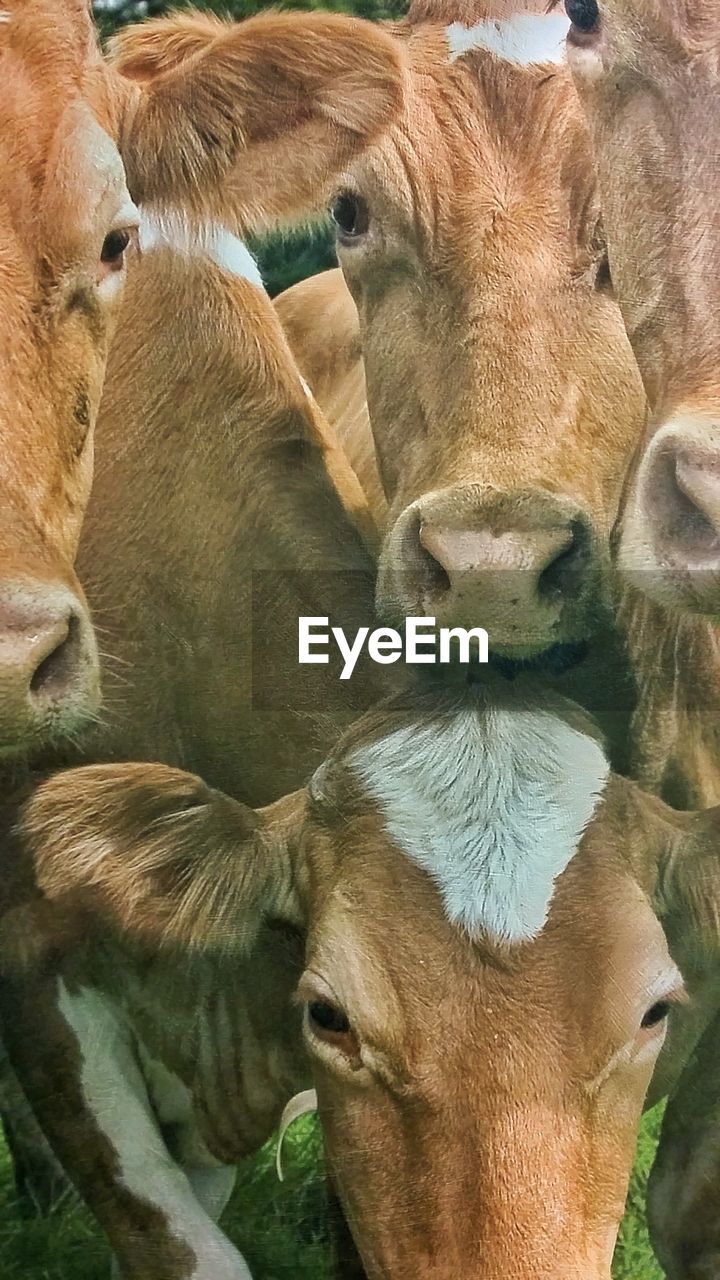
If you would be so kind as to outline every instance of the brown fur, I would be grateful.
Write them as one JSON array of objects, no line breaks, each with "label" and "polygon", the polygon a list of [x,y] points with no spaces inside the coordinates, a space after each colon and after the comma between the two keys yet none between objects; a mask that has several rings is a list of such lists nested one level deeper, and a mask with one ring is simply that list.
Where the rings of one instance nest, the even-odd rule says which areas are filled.
[{"label": "brown fur", "polygon": [[324,272],[284,291],[275,299],[274,303],[298,366],[327,419],[331,422],[348,460],[357,475],[378,529],[383,530],[387,520],[387,503],[378,469],[377,458],[368,413],[365,377],[357,310],[349,292],[343,284],[341,272],[337,269]]},{"label": "brown fur", "polygon": [[[651,417],[634,466],[622,523],[621,561],[631,584],[623,609],[641,693],[633,731],[638,776],[679,804],[716,802],[720,794],[720,743],[717,728],[720,694],[717,527],[712,481],[717,476],[720,349],[717,284],[720,273],[720,243],[715,224],[718,159],[718,57],[720,11],[714,2],[602,0],[598,30],[585,50],[569,45],[570,61],[593,130],[614,285],[651,405]],[[720,1022],[709,1033],[669,1110],[652,1185],[651,1220],[654,1243],[670,1280],[697,1280],[717,1270],[720,1253],[716,1210],[720,1177],[716,1115],[717,1085],[708,1064],[719,1057]],[[689,460],[710,487],[705,496],[692,479],[688,490],[682,469]],[[638,600],[637,589],[651,598]]]},{"label": "brown fur", "polygon": [[[338,253],[359,316],[354,325],[351,302],[336,273],[297,286],[276,302],[296,358],[342,439],[376,511],[383,510],[372,468],[358,346],[362,353],[372,431],[389,514],[378,587],[379,606],[393,623],[406,614],[432,614],[445,625],[486,626],[493,651],[511,665],[528,660],[552,673],[553,652],[590,646],[584,664],[560,677],[560,685],[602,717],[622,768],[633,685],[611,615],[609,536],[618,513],[626,471],[644,422],[645,402],[618,308],[604,287],[598,201],[584,120],[567,72],[554,67],[517,68],[476,50],[450,63],[441,22],[473,22],[496,12],[480,2],[470,8],[413,9],[395,33],[409,62],[403,114],[381,141],[348,170],[342,187],[367,202],[371,221],[367,235]],[[571,584],[545,596],[531,567],[536,551],[539,568],[560,527],[583,528],[584,550]],[[422,542],[427,525],[451,534],[450,572]],[[505,538],[508,550],[492,560],[493,540]]]},{"label": "brown fur", "polygon": [[[236,224],[299,215],[322,200],[330,175],[373,139],[398,108],[402,83],[401,57],[389,37],[354,19],[322,15],[265,15],[239,26],[187,14],[124,32],[116,47],[118,67],[142,72],[135,83],[101,60],[87,6],[46,0],[31,6],[10,0],[9,19],[0,29],[0,74],[4,87],[1,112],[0,293],[3,302],[0,338],[7,353],[0,393],[0,416],[6,425],[0,477],[6,514],[0,546],[0,751],[15,753],[77,732],[98,709],[98,659],[91,622],[73,565],[92,476],[93,433],[123,278],[123,257],[111,270],[101,259],[105,238],[128,213],[130,197],[172,205],[184,213],[222,214]],[[59,669],[55,689],[39,698],[32,679],[50,655]],[[368,73],[368,92],[357,86],[358,54]],[[205,30],[204,48],[188,56],[187,43]],[[34,635],[45,635],[39,652]]]},{"label": "brown fur", "polygon": [[372,615],[373,560],[368,552],[369,520],[359,486],[312,401],[308,399],[269,300],[257,288],[204,261],[191,262],[159,249],[134,268],[123,311],[124,342],[111,355],[104,406],[98,426],[96,475],[78,560],[104,648],[105,724],[82,746],[85,759],[156,759],[188,768],[250,803],[265,803],[297,787],[321,758],[326,744],[355,708],[364,706],[378,683],[378,669],[340,685],[337,669],[297,666],[297,615],[327,615],[353,629]]},{"label": "brown fur", "polygon": [[[161,1061],[193,1090],[195,1113],[165,1138],[181,1166],[216,1158],[230,1163],[265,1139],[290,1093],[308,1084],[307,1048],[313,1061],[329,1164],[371,1280],[436,1280],[459,1273],[470,1280],[586,1278],[607,1280],[617,1223],[622,1212],[638,1117],[654,1068],[653,1099],[671,1087],[707,1016],[705,988],[715,980],[720,956],[718,925],[718,816],[678,815],[614,777],[576,855],[557,883],[548,925],[535,940],[509,949],[481,936],[471,939],[448,921],[436,886],[387,838],[381,815],[347,765],[353,751],[399,726],[392,704],[342,742],[310,791],[256,815],[164,766],[123,765],[64,773],[42,785],[21,812],[15,834],[20,858],[33,864],[48,913],[66,908],[68,889],[93,886],[92,922],[85,946],[56,956],[52,978],[39,978],[33,956],[21,964],[0,945],[6,1018],[42,979],[49,1000],[58,975],[72,992],[95,991],[124,1017],[144,1047],[142,1062]],[[126,1250],[132,1195],[125,1210],[112,1164],[102,1164],[87,1105],[55,1122],[49,1106],[41,1112],[47,1127],[125,1263],[128,1277],[144,1276]],[[18,1058],[27,1090],[77,1089],[77,1060],[46,1029],[62,1025],[53,1009],[31,1031],[33,1004],[26,999],[21,1044],[33,1044],[33,1056]],[[306,1033],[303,1050],[291,998],[299,981],[299,1001],[330,1000],[350,1018],[348,1033]],[[184,947],[188,901],[219,877],[235,917],[199,915],[192,936],[195,958],[167,949],[171,935]],[[639,1028],[648,1005],[668,995],[677,1000],[664,1050],[662,1032]],[[670,964],[668,948],[679,965],[695,1004],[657,984]],[[301,924],[305,945],[280,951],[270,921]],[[426,695],[415,707],[417,722],[454,712],[448,702]],[[208,1218],[205,1236],[190,1233],[195,1257],[209,1257],[215,1230]],[[163,1280],[184,1274],[166,1264],[161,1236],[155,1244]],[[152,903],[159,907],[156,938],[148,927]],[[162,902],[156,899],[158,869],[164,861]],[[95,1172],[92,1184],[78,1170],[83,1163]],[[197,954],[206,930],[207,955]]]}]

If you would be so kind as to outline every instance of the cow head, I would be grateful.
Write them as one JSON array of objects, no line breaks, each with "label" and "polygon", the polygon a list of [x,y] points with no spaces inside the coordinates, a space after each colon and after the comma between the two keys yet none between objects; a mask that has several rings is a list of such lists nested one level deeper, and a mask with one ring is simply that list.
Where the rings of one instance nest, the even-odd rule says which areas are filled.
[{"label": "cow head", "polygon": [[[282,920],[305,935],[305,968],[299,983],[306,1049],[312,1060],[329,1163],[370,1280],[442,1280],[449,1275],[486,1280],[509,1274],[521,1280],[607,1280],[632,1161],[638,1120],[651,1079],[662,1093],[686,1048],[684,1026],[705,980],[720,972],[720,831],[718,814],[677,814],[609,772],[601,745],[574,707],[541,701],[517,684],[493,691],[473,687],[453,700],[425,693],[370,715],[350,730],[306,791],[259,812],[250,811],[181,773],[149,765],[106,766],[65,773],[41,786],[19,821],[47,904],[82,905],[83,938],[92,937],[88,918],[137,946],[219,947],[252,966],[254,940],[264,919]],[[262,973],[253,971],[262,1001]]]},{"label": "cow head", "polygon": [[565,19],[527,12],[508,17],[508,5],[482,3],[459,8],[456,21],[446,5],[415,6],[396,36],[409,60],[403,114],[375,147],[349,169],[332,207],[340,262],[359,313],[369,410],[383,482],[390,502],[390,525],[380,565],[379,606],[387,616],[432,614],[444,625],[484,625],[494,651],[511,658],[535,658],[560,645],[575,644],[593,633],[602,615],[604,574],[623,481],[644,420],[645,401],[617,306],[610,293],[588,131],[563,59]]},{"label": "cow head", "polygon": [[720,147],[720,72],[718,66],[720,11],[715,3],[671,0],[568,0],[568,59],[591,124],[599,170],[612,279],[653,412],[637,463],[624,520],[621,563],[632,580],[662,603],[675,609],[714,613],[720,611],[720,322],[719,317],[720,237],[717,233],[715,189]]}]

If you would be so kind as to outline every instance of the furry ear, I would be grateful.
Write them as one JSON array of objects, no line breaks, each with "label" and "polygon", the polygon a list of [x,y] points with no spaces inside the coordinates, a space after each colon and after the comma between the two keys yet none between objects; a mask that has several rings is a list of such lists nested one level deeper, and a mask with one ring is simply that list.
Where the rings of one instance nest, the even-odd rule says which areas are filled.
[{"label": "furry ear", "polygon": [[175,69],[189,58],[204,51],[218,38],[227,33],[227,24],[210,13],[189,12],[179,13],[142,25],[130,26],[110,40],[108,47],[114,66],[125,76],[139,82],[147,82]]},{"label": "furry ear", "polygon": [[[294,844],[302,822],[302,797],[292,797],[257,813],[183,772],[160,765],[124,764],[86,767],[67,771],[42,782],[20,811],[13,831],[24,861],[34,869],[34,890],[24,914],[32,942],[15,953],[37,958],[62,948],[63,939],[112,936],[142,951],[170,947],[193,951],[221,948],[231,954],[246,955],[268,915],[302,924],[295,878]],[[0,937],[0,966],[13,949]]]},{"label": "furry ear", "polygon": [[391,122],[400,110],[403,93],[402,51],[390,34],[361,20],[334,14],[308,13],[266,13],[237,24],[195,14],[174,16],[127,29],[112,44],[116,70],[138,82],[141,91],[128,115],[121,147],[131,192],[136,202],[173,206],[191,216],[216,216],[245,230],[282,219],[305,216],[328,198],[336,175]]}]

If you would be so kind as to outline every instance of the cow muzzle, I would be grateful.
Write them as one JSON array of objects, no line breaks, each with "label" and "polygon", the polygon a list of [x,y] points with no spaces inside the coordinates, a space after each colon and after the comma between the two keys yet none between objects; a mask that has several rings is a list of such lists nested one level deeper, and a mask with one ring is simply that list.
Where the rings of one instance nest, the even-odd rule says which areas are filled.
[{"label": "cow muzzle", "polygon": [[602,577],[596,543],[588,518],[573,501],[544,492],[505,494],[475,486],[466,486],[426,496],[405,509],[390,531],[382,553],[378,583],[378,608],[385,617],[434,616],[440,626],[484,627],[488,633],[490,649],[497,654],[520,659],[537,656],[555,646],[584,640],[595,624]]},{"label": "cow muzzle", "polygon": [[86,603],[69,585],[29,580],[4,583],[0,591],[0,756],[25,753],[76,732],[82,724],[93,716],[99,705],[99,662],[94,634]]},{"label": "cow muzzle", "polygon": [[624,517],[619,566],[632,584],[666,606],[710,614],[720,614],[720,417],[695,413],[679,413],[655,434],[642,460]]}]

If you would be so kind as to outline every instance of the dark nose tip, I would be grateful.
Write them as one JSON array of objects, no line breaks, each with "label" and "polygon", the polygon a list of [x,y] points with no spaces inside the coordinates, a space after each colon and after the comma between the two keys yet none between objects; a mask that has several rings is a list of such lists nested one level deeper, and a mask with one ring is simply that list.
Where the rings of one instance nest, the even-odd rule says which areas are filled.
[{"label": "dark nose tip", "polygon": [[80,659],[80,622],[75,614],[69,611],[66,615],[47,625],[28,638],[28,652],[29,666],[33,668],[29,684],[30,697],[38,702],[62,698],[72,684],[78,668]]},{"label": "dark nose tip", "polygon": [[0,748],[8,748],[29,735],[37,735],[49,716],[82,713],[92,709],[97,699],[97,661],[92,632],[83,604],[67,588],[7,587],[0,595]]}]

